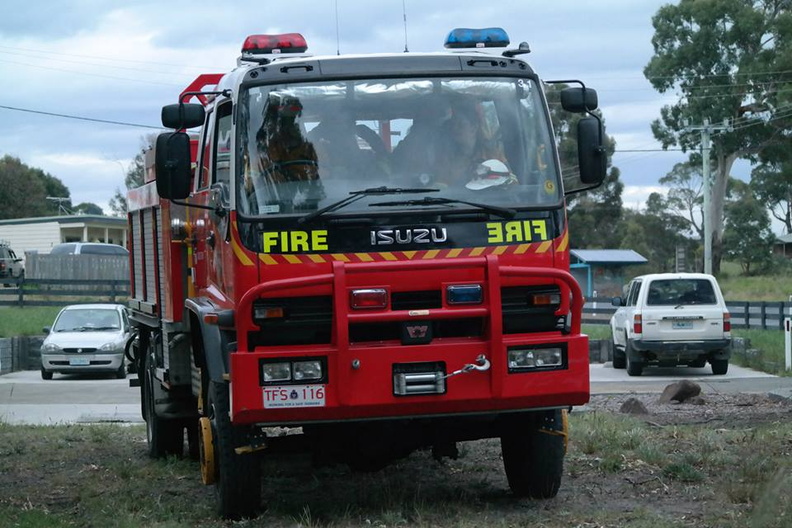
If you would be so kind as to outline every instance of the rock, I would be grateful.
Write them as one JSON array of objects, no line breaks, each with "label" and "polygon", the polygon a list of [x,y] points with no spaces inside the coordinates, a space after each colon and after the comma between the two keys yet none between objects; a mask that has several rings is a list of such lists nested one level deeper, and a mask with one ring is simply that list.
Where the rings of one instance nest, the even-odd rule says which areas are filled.
[{"label": "rock", "polygon": [[624,402],[619,409],[621,413],[630,414],[649,414],[649,412],[645,405],[639,400],[637,398],[631,397]]},{"label": "rock", "polygon": [[708,403],[707,402],[703,397],[699,395],[700,396],[694,396],[686,400],[685,399],[685,403],[692,405],[705,405]]},{"label": "rock", "polygon": [[688,399],[697,396],[701,393],[701,386],[688,380],[681,380],[681,381],[668,385],[664,390],[657,403],[669,403],[673,401],[683,402]]}]

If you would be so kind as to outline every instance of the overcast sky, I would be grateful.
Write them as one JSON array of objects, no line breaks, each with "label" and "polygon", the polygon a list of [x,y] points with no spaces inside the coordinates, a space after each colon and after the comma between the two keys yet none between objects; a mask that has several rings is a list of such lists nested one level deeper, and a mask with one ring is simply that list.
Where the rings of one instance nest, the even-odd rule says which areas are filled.
[{"label": "overcast sky", "polygon": [[[230,71],[247,34],[297,32],[304,34],[312,54],[375,52],[403,52],[405,45],[403,4],[407,15],[406,41],[410,51],[439,51],[450,28],[503,26],[515,44],[526,40],[533,51],[527,58],[543,79],[580,79],[598,91],[608,133],[617,139],[617,153],[612,161],[621,171],[625,206],[637,208],[674,164],[687,158],[681,152],[627,152],[660,148],[650,132],[650,122],[659,116],[660,107],[673,101],[673,96],[656,93],[641,72],[653,54],[651,18],[666,1],[654,0],[493,0],[488,2],[464,0],[316,0],[207,2],[202,0],[135,1],[70,0],[66,9],[63,2],[36,0],[5,7],[0,21],[0,76],[4,88],[0,95],[0,156],[10,154],[61,179],[71,192],[73,203],[94,202],[105,209],[116,188],[123,188],[124,175],[144,136],[158,131],[161,106],[175,102],[179,92],[200,73]],[[15,110],[6,107],[123,123],[127,125],[107,124]]]}]

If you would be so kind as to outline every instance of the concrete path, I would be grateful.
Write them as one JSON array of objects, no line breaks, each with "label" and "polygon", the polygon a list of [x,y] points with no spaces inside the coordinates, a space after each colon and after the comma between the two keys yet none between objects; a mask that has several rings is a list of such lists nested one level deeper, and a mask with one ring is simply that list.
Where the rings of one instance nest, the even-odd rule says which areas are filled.
[{"label": "concrete path", "polygon": [[[23,371],[0,376],[0,421],[13,424],[39,424],[43,425],[106,422],[132,424],[141,423],[139,387],[129,387],[129,381],[98,376],[88,377],[55,374],[54,380],[42,380],[38,371]],[[631,377],[623,370],[613,369],[611,363],[591,364],[591,394],[660,393],[669,384],[686,378],[700,384],[704,393],[738,392],[776,394],[781,397],[792,398],[792,377],[779,377],[731,365],[726,376],[714,376],[709,368],[646,368],[642,377]]]}]

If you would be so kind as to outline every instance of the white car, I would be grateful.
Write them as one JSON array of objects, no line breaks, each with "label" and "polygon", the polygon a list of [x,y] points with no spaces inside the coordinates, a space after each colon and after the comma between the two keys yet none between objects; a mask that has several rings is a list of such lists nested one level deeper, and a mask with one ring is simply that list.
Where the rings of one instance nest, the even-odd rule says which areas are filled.
[{"label": "white car", "polygon": [[727,373],[731,349],[731,328],[730,315],[716,279],[711,275],[699,273],[665,273],[645,275],[634,278],[626,287],[626,299],[615,298],[613,304],[619,307],[610,320],[613,343],[613,368],[627,368],[629,376],[639,376],[646,365],[671,366],[686,365],[700,368],[710,363],[713,374],[722,375]]},{"label": "white car", "polygon": [[[12,250],[6,241],[0,241],[0,278],[13,279],[18,279],[24,277],[24,270],[23,259],[17,256],[13,249]],[[8,286],[12,285],[9,283],[4,283],[4,285]]]},{"label": "white car", "polygon": [[52,379],[54,372],[67,373],[111,372],[121,379],[126,377],[125,347],[133,335],[125,306],[118,304],[86,304],[68,306],[62,309],[56,318],[52,328],[44,328],[44,332],[48,334],[41,347],[41,377],[46,380]]}]

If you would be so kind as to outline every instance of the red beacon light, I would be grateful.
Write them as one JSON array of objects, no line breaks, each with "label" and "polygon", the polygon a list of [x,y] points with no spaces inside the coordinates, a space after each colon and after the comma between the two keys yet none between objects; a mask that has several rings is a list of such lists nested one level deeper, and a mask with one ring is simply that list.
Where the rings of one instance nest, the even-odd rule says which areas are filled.
[{"label": "red beacon light", "polygon": [[243,55],[279,54],[282,53],[304,53],[307,49],[307,44],[303,36],[298,33],[285,33],[287,34],[264,35],[254,35],[248,36],[244,42],[241,50]]}]

